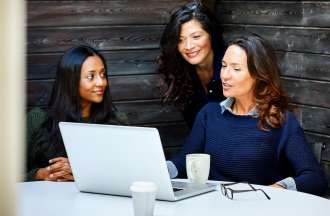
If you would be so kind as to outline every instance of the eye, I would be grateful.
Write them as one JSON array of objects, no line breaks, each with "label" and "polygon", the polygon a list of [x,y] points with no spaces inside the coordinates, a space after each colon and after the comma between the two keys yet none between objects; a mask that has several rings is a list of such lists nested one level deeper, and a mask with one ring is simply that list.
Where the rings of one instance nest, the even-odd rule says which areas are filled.
[{"label": "eye", "polygon": [[194,38],[192,39],[198,39],[202,36],[198,35],[196,35],[192,37]]},{"label": "eye", "polygon": [[226,68],[227,66],[224,64],[222,64],[222,68]]},{"label": "eye", "polygon": [[92,79],[93,81],[94,75],[93,74],[89,74],[88,76],[87,74],[87,79],[91,81]]},{"label": "eye", "polygon": [[106,73],[104,72],[103,72],[100,74],[101,78],[105,78],[106,77]]},{"label": "eye", "polygon": [[239,68],[234,68],[235,71],[241,71],[241,69]]}]

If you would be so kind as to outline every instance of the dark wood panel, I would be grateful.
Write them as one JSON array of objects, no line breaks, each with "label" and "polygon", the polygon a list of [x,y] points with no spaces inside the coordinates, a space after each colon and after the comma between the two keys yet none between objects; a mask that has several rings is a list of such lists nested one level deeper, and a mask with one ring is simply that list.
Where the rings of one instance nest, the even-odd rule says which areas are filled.
[{"label": "dark wood panel", "polygon": [[161,34],[163,30],[163,26],[148,25],[146,26],[111,26],[89,27],[69,27],[47,28],[38,28],[28,29],[28,40],[27,47],[28,53],[62,52],[73,46],[80,44],[88,44],[99,50],[138,49],[151,49],[158,48]]},{"label": "dark wood panel", "polygon": [[[101,52],[104,56],[107,62],[108,74],[112,76],[115,75],[122,75],[145,74],[150,74],[155,73],[157,69],[157,65],[155,60],[159,54],[159,49],[153,50],[139,50],[121,51],[123,50],[113,51]],[[28,79],[53,79],[55,78],[57,63],[62,55],[62,53],[57,53],[53,54],[32,54],[28,55],[27,64],[28,73],[27,76]]]},{"label": "dark wood panel", "polygon": [[147,126],[156,127],[159,131],[162,141],[164,147],[181,147],[183,144],[189,132],[189,128],[187,126],[184,122],[175,122],[173,123],[160,124],[156,124],[146,125]]},{"label": "dark wood panel", "polygon": [[175,156],[181,149],[180,147],[166,147],[168,148],[164,148],[164,153],[167,160],[168,160]]},{"label": "dark wood panel", "polygon": [[216,10],[216,15],[222,23],[251,24],[281,25],[294,26],[306,26],[329,27],[330,13],[330,2],[297,2],[277,1],[279,2],[271,1],[261,3],[258,1],[225,1],[221,0],[217,1]]},{"label": "dark wood panel", "polygon": [[[112,93],[114,101],[119,100],[131,100],[154,99],[159,98],[160,96],[159,86],[160,82],[160,78],[158,74],[152,75],[126,76],[110,77],[110,86]],[[27,82],[27,96],[28,106],[41,106],[46,105],[50,95],[53,82],[52,80],[44,80],[42,81],[32,80]]]},{"label": "dark wood panel", "polygon": [[[321,160],[325,160],[330,162],[330,136],[326,135],[317,134],[317,133],[306,132],[306,137],[309,143],[321,142],[325,144],[325,149],[322,150]],[[330,175],[330,172],[329,173]]]},{"label": "dark wood panel", "polygon": [[330,109],[324,108],[315,107],[303,106],[299,106],[301,122],[303,129],[308,131],[320,133],[330,135]]},{"label": "dark wood panel", "polygon": [[322,54],[330,54],[330,32],[328,27],[328,29],[297,27],[277,26],[266,26],[244,25],[227,24],[223,26],[224,32],[224,37],[226,41],[239,36],[248,34],[246,32],[252,32],[257,34],[263,37],[272,43],[276,50],[287,51],[302,52]]},{"label": "dark wood panel", "polygon": [[315,79],[318,80],[330,81],[330,55],[326,55],[312,54],[305,53],[283,52],[278,52],[277,54],[281,67],[281,71],[283,76],[287,76],[301,78]]},{"label": "dark wood panel", "polygon": [[329,82],[321,81],[316,81],[299,79],[287,78],[282,78],[283,87],[287,91],[289,95],[295,103],[325,107],[330,107],[330,102],[329,98],[330,92],[330,84]]},{"label": "dark wood panel", "polygon": [[75,26],[98,25],[138,24],[163,24],[167,22],[169,18],[172,9],[181,5],[187,1],[181,0],[172,1],[168,0],[166,1],[140,1],[81,1],[59,2],[49,2],[39,1],[29,2],[27,14],[28,18],[27,23],[29,27],[52,26]]},{"label": "dark wood panel", "polygon": [[[330,187],[330,162],[326,161],[323,161],[322,164],[322,166],[326,174],[328,181],[328,187]],[[329,194],[328,195],[329,197]]]},{"label": "dark wood panel", "polygon": [[183,119],[181,112],[178,111],[176,107],[169,105],[162,105],[160,100],[153,100],[149,101],[129,101],[115,102],[116,107],[117,105],[118,110],[127,114],[130,124],[135,125],[147,125],[165,123],[170,123],[182,121]]}]

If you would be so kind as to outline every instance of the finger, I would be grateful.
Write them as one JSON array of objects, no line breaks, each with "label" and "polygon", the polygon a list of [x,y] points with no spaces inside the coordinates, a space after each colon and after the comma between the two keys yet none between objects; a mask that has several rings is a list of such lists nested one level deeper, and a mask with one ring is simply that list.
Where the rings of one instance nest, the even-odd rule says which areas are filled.
[{"label": "finger", "polygon": [[65,157],[55,157],[57,158],[52,158],[54,159],[49,160],[49,163],[63,162],[67,162],[68,163],[69,162],[67,158]]},{"label": "finger", "polygon": [[51,178],[57,178],[55,179],[64,178],[62,177],[68,174],[66,171],[60,171],[58,172],[52,173],[48,176]]},{"label": "finger", "polygon": [[64,165],[64,164],[60,162],[57,162],[53,164],[47,167],[46,166],[47,171],[51,172],[55,172],[59,170],[61,170],[61,169]]},{"label": "finger", "polygon": [[70,174],[68,174],[64,176],[61,178],[57,180],[59,181],[74,181],[74,179],[72,175]]},{"label": "finger", "polygon": [[57,181],[58,178],[54,177],[56,176],[51,176],[51,174],[49,175],[44,179],[47,181]]},{"label": "finger", "polygon": [[60,171],[64,171],[71,174],[72,173],[71,168],[71,166],[67,163],[62,164],[61,166],[55,167],[56,168],[52,169],[54,167],[50,167],[51,173],[59,172]]},{"label": "finger", "polygon": [[74,178],[72,174],[69,174],[65,176],[64,175],[65,179],[72,181],[74,181]]},{"label": "finger", "polygon": [[269,186],[277,188],[286,189],[284,187],[280,185],[275,183],[275,184]]},{"label": "finger", "polygon": [[51,172],[54,172],[59,171],[64,169],[68,169],[71,170],[70,165],[66,162],[59,161],[59,162],[54,163],[51,165],[47,167],[47,170]]}]

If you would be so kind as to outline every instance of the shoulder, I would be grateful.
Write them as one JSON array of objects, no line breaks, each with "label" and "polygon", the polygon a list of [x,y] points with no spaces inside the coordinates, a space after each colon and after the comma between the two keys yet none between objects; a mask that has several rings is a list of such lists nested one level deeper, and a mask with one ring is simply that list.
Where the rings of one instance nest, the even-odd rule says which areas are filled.
[{"label": "shoulder", "polygon": [[285,120],[281,128],[283,133],[283,135],[303,134],[304,134],[303,130],[296,116],[293,112],[289,111],[285,112]]},{"label": "shoulder", "polygon": [[201,110],[201,111],[208,112],[213,112],[221,109],[220,104],[219,102],[210,102],[206,104]]},{"label": "shoulder", "polygon": [[297,128],[295,127],[300,127],[300,124],[296,116],[293,112],[289,111],[288,110],[285,114],[285,123],[283,123],[287,126]]},{"label": "shoulder", "polygon": [[203,107],[202,108],[199,112],[197,116],[199,116],[199,118],[203,118],[207,117],[211,115],[218,114],[216,113],[221,112],[221,108],[219,102],[210,102],[208,103]]}]

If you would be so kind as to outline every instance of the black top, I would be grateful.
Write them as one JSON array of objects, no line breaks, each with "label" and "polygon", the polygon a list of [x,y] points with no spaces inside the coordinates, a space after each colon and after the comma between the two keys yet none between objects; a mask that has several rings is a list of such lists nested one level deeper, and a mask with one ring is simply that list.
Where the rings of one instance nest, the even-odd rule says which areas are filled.
[{"label": "black top", "polygon": [[196,72],[192,73],[193,89],[193,95],[189,98],[187,103],[183,111],[183,116],[185,121],[190,128],[192,128],[195,118],[200,109],[209,102],[219,102],[225,99],[223,95],[222,88],[222,84],[220,78],[220,72],[222,64],[221,63],[223,55],[218,53],[219,54],[215,54],[213,65],[214,70],[213,71],[213,77],[207,86],[207,93],[204,89],[198,76]]},{"label": "black top", "polygon": [[[25,181],[31,181],[35,180],[35,175],[38,169],[43,168],[49,166],[49,160],[58,157],[67,157],[64,145],[59,145],[55,146],[48,141],[49,134],[45,125],[47,121],[48,117],[48,113],[40,108],[34,108],[28,113],[27,118],[27,146],[26,153],[27,151],[26,161],[26,168]],[[114,118],[109,120],[108,124],[128,124],[127,118],[125,114],[120,112],[114,112]],[[83,118],[82,121],[84,124],[90,122],[88,118]]]}]

